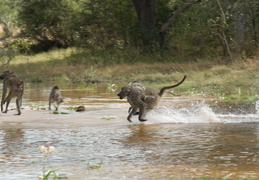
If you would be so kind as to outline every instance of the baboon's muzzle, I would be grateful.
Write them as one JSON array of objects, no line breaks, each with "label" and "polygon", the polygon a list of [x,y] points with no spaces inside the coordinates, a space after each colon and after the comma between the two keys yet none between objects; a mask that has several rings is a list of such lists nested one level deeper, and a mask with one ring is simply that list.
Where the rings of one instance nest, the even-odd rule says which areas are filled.
[{"label": "baboon's muzzle", "polygon": [[120,92],[116,95],[119,96],[120,99],[123,99],[125,97],[122,92]]},{"label": "baboon's muzzle", "polygon": [[3,80],[4,78],[4,74],[0,75],[0,80]]}]

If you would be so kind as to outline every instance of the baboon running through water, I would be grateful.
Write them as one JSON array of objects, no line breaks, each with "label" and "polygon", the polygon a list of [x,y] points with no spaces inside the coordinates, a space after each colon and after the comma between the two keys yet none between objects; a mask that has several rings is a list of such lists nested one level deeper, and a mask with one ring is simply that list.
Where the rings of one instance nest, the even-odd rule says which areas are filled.
[{"label": "baboon running through water", "polygon": [[[14,97],[16,97],[16,107],[18,112],[17,115],[19,115],[21,114],[21,110],[20,110],[22,103],[22,98],[24,90],[24,82],[20,79],[18,77],[13,71],[6,70],[5,72],[4,70],[2,75],[0,75],[0,79],[3,80],[3,88],[1,106],[1,110],[3,113],[7,113],[9,104],[11,99]],[[3,106],[6,102],[6,107],[4,111],[3,110]],[[8,90],[9,88],[9,93],[7,97],[6,96]]]},{"label": "baboon running through water", "polygon": [[55,85],[52,89],[50,93],[49,100],[49,110],[51,110],[51,105],[52,103],[55,108],[55,112],[56,110],[57,112],[60,105],[63,101],[63,99],[61,95],[59,86]]},{"label": "baboon running through water", "polygon": [[187,76],[185,75],[182,80],[178,83],[174,85],[164,87],[158,92],[152,88],[146,87],[138,83],[133,83],[135,84],[123,86],[121,90],[117,95],[118,95],[120,99],[122,99],[127,96],[127,100],[131,106],[129,109],[129,114],[127,118],[128,121],[131,122],[131,117],[134,115],[139,115],[139,121],[146,121],[145,116],[148,111],[156,107],[165,91],[165,90],[173,88],[178,86],[184,82]]}]

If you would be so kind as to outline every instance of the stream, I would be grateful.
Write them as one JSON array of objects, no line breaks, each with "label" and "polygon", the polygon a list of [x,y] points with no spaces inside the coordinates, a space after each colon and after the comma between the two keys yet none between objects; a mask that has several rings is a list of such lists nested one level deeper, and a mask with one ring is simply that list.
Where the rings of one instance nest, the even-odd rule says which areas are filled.
[{"label": "stream", "polygon": [[[120,86],[116,88],[109,84],[94,84],[88,87],[80,87],[69,85],[63,86],[61,91],[65,101],[59,111],[65,114],[54,114],[48,110],[48,97],[53,84],[49,83],[33,83],[26,85],[23,101],[22,115],[15,117],[16,110],[11,110],[6,114],[0,114],[0,179],[13,180],[37,180],[44,170],[55,170],[56,174],[72,180],[104,179],[197,179],[206,177],[211,179],[218,178],[245,178],[259,179],[259,113],[254,105],[243,108],[238,107],[234,108],[225,104],[221,104],[213,99],[200,95],[178,96],[176,97],[168,94],[163,97],[159,107],[147,114],[148,121],[143,123],[138,121],[135,115],[132,124],[126,120],[129,106],[126,100],[120,100],[116,95]],[[42,146],[55,146],[55,151],[46,155],[38,149]],[[76,107],[84,104],[86,111],[78,113],[68,107]],[[10,109],[15,108],[15,101],[11,100]]]}]

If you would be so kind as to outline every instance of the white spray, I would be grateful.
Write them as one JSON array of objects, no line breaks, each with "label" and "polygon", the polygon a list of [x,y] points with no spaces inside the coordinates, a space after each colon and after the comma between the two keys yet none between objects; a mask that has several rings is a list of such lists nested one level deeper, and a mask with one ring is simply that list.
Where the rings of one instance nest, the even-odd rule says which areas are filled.
[{"label": "white spray", "polygon": [[154,122],[167,123],[218,123],[222,122],[220,120],[210,107],[208,107],[203,101],[202,103],[193,105],[194,106],[180,108],[171,106],[169,107],[161,106],[154,110],[149,113],[148,112],[147,118]]}]

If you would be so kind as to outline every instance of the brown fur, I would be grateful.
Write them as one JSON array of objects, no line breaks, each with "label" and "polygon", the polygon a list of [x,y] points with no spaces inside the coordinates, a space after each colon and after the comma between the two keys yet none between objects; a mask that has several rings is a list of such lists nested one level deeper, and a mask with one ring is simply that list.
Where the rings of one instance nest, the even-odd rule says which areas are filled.
[{"label": "brown fur", "polygon": [[[7,113],[9,104],[11,99],[14,97],[16,97],[16,107],[18,112],[17,115],[19,115],[21,114],[21,110],[20,110],[22,103],[22,98],[24,91],[24,82],[20,79],[18,77],[13,71],[6,70],[5,72],[4,70],[2,75],[0,75],[0,79],[3,80],[3,88],[1,106],[1,110],[3,113]],[[3,106],[6,102],[6,108],[3,112]],[[9,93],[7,97],[6,98],[7,91],[9,88]]]},{"label": "brown fur", "polygon": [[77,106],[76,112],[80,112],[85,111],[85,107],[82,105],[78,107]]},{"label": "brown fur", "polygon": [[178,83],[174,85],[164,87],[158,92],[152,88],[145,87],[138,83],[135,83],[131,85],[127,85],[123,87],[122,87],[121,91],[116,95],[118,95],[120,99],[122,99],[127,96],[127,100],[131,106],[129,109],[129,114],[127,118],[128,121],[131,122],[131,117],[134,115],[139,115],[139,121],[146,121],[145,116],[148,110],[150,110],[156,107],[165,91],[165,90],[173,88],[178,86],[184,82],[186,78],[186,74],[183,79]]},{"label": "brown fur", "polygon": [[55,85],[52,89],[50,93],[49,100],[49,110],[51,110],[51,105],[52,103],[55,108],[55,112],[56,110],[57,112],[60,105],[63,101],[63,98],[62,98],[59,86]]}]

